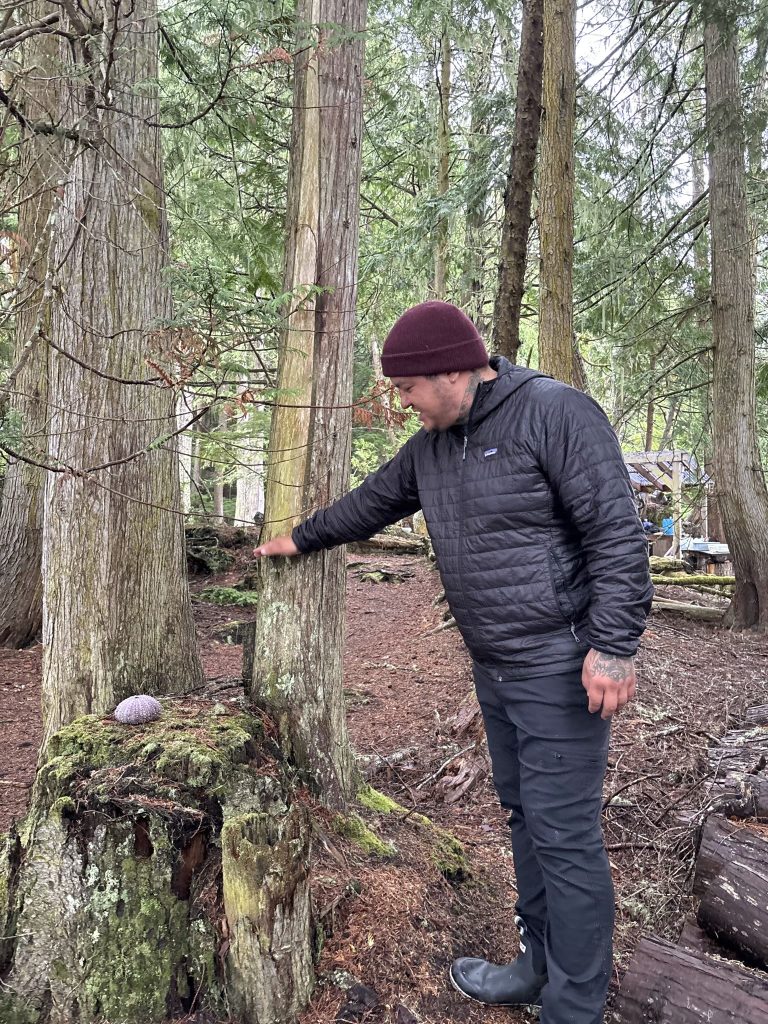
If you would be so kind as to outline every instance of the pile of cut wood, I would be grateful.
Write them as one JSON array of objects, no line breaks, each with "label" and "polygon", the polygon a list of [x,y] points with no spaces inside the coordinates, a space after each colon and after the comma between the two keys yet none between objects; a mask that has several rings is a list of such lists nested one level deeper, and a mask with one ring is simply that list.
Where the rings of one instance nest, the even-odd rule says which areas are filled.
[{"label": "pile of cut wood", "polygon": [[622,983],[612,1018],[621,1024],[731,1024],[768,1024],[768,704],[749,710],[744,729],[728,733],[707,753],[714,784],[701,822],[693,892],[700,900],[695,918],[684,922],[677,945],[652,936],[641,940]]}]

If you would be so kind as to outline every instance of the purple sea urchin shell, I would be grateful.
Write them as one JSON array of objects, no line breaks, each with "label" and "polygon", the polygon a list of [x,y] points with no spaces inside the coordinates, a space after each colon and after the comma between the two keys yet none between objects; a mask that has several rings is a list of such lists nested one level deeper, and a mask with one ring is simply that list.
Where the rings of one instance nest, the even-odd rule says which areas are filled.
[{"label": "purple sea urchin shell", "polygon": [[150,695],[137,695],[127,698],[119,703],[114,712],[114,719],[123,724],[141,724],[155,720],[160,716],[162,710],[159,702]]}]

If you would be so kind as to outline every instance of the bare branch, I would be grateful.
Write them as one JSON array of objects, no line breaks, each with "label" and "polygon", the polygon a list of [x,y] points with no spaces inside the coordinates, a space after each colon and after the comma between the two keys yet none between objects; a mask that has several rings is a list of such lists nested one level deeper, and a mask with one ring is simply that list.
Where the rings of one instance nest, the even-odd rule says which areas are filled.
[{"label": "bare branch", "polygon": [[36,22],[18,25],[6,29],[0,33],[0,49],[11,49],[30,36],[51,33],[60,21],[58,13],[52,13]]}]

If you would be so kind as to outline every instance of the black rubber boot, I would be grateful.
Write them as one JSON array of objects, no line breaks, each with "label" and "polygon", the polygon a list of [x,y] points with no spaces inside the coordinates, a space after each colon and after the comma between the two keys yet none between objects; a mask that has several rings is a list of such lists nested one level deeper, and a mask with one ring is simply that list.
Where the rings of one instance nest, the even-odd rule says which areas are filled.
[{"label": "black rubber boot", "polygon": [[516,917],[515,922],[520,932],[520,954],[511,964],[497,966],[482,959],[465,957],[455,960],[450,969],[450,978],[454,987],[466,997],[487,1005],[520,1006],[540,1006],[542,989],[547,982],[547,975],[534,973],[531,946],[526,942],[524,922]]}]

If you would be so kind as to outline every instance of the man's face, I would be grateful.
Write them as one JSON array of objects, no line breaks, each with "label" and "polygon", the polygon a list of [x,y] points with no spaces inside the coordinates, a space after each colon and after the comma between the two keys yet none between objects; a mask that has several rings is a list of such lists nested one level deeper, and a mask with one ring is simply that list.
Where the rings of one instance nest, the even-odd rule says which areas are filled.
[{"label": "man's face", "polygon": [[401,404],[404,409],[414,409],[419,415],[419,420],[427,431],[439,431],[446,430],[458,420],[464,388],[461,385],[459,373],[445,373],[429,377],[421,376],[392,378],[392,383],[399,394]]}]

